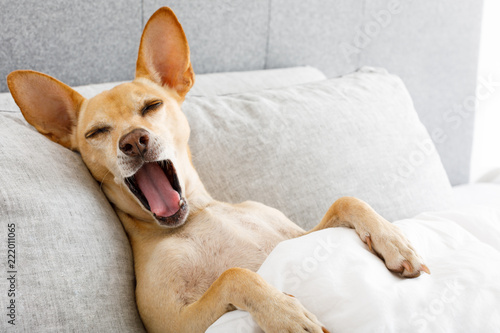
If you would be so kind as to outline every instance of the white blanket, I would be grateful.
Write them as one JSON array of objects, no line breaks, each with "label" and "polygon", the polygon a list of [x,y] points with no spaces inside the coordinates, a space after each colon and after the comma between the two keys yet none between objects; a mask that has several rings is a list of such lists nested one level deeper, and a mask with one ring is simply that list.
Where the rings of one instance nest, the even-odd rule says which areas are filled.
[{"label": "white blanket", "polygon": [[[414,218],[395,222],[403,231],[424,259],[431,271],[431,275],[424,274],[415,279],[403,279],[387,270],[383,262],[369,251],[353,230],[344,228],[328,229],[282,243],[275,249],[257,272],[277,288],[298,298],[307,309],[316,315],[319,319],[332,333],[357,332],[500,332],[500,209],[477,206],[444,212],[421,214]],[[214,333],[262,332],[247,312],[235,311],[222,316],[207,332]]]}]

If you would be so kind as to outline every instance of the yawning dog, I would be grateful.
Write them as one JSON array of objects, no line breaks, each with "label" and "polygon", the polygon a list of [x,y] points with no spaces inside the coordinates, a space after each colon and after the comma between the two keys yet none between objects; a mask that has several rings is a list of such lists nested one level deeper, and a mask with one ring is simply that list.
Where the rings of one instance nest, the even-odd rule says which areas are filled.
[{"label": "yawning dog", "polygon": [[[151,332],[203,332],[224,313],[236,309],[247,310],[265,332],[326,332],[316,317],[305,309],[298,300],[273,287],[255,273],[268,255],[279,242],[306,234],[306,232],[286,218],[281,212],[256,202],[231,204],[215,201],[205,189],[192,163],[188,143],[191,130],[180,106],[194,82],[188,44],[183,29],[172,11],[165,7],[153,14],[144,29],[140,45],[134,81],[119,85],[88,100],[66,85],[47,75],[32,71],[14,71],[7,78],[10,91],[27,121],[45,136],[67,148],[78,152],[114,207],[128,235],[133,249],[136,278],[136,295],[139,312],[147,330]],[[416,277],[429,270],[398,228],[377,214],[368,204],[350,196],[336,200],[313,231],[331,227],[352,227],[370,249],[383,260],[389,270],[400,273],[402,277]]]}]

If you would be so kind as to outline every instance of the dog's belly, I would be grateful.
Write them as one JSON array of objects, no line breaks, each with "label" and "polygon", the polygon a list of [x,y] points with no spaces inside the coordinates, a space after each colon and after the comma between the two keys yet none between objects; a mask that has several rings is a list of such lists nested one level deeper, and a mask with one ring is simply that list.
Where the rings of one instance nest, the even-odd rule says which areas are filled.
[{"label": "dog's belly", "polygon": [[169,293],[175,292],[176,301],[185,305],[196,301],[225,270],[234,267],[246,268],[256,272],[268,255],[279,242],[300,235],[303,231],[276,210],[253,202],[246,202],[239,205],[233,205],[221,204],[205,209],[202,214],[197,215],[173,235],[165,239],[156,246],[153,256],[149,260],[153,270],[158,274],[158,265],[163,266],[162,272],[165,276],[168,287]]}]

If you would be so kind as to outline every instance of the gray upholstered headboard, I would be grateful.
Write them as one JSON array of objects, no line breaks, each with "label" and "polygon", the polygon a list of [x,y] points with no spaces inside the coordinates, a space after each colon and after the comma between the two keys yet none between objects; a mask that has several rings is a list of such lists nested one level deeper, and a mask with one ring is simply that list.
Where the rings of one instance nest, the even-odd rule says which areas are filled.
[{"label": "gray upholstered headboard", "polygon": [[[363,65],[382,66],[404,78],[421,118],[435,141],[452,184],[468,182],[473,129],[474,102],[482,1],[454,0],[332,0],[175,0],[169,1],[147,0],[72,1],[52,0],[43,1],[27,0],[0,3],[0,76],[4,77],[11,71],[17,69],[34,69],[56,77],[69,85],[78,85],[132,79],[142,26],[157,8],[167,5],[175,11],[184,27],[190,44],[195,73],[248,70],[306,65],[315,66],[331,77],[349,73]],[[0,92],[8,90],[3,78],[0,82]],[[419,161],[407,161],[410,165]]]}]

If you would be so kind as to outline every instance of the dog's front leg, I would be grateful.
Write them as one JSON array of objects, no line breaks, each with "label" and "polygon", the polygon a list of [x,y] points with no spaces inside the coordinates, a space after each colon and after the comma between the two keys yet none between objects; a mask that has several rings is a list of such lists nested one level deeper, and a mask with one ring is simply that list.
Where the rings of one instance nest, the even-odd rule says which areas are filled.
[{"label": "dog's front leg", "polygon": [[430,274],[429,270],[420,257],[398,227],[390,223],[377,213],[366,203],[361,200],[351,197],[344,197],[339,199],[332,205],[319,224],[309,232],[319,230],[330,227],[347,227],[355,229],[361,240],[367,244],[370,250],[374,252],[385,261],[385,263],[389,270],[400,273],[404,277],[418,277],[422,271]]},{"label": "dog's front leg", "polygon": [[175,321],[175,328],[171,331],[180,332],[203,332],[224,313],[236,309],[248,311],[261,328],[266,332],[327,332],[318,321],[316,317],[305,309],[298,300],[283,293],[267,283],[264,279],[254,272],[240,268],[231,268],[224,272],[211,286],[198,301],[184,307]]}]

